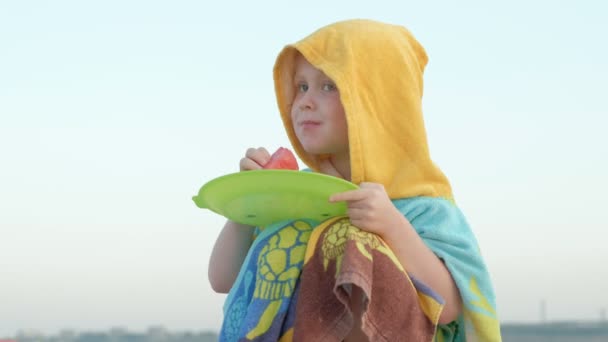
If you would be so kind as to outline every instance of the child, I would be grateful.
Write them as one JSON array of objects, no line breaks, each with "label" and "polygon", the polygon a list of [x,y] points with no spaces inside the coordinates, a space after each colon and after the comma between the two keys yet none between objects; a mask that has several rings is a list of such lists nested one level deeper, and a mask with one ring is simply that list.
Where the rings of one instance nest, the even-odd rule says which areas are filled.
[{"label": "child", "polygon": [[[346,221],[333,221],[325,225],[300,218],[276,224],[255,233],[256,228],[228,221],[217,240],[210,259],[209,276],[213,290],[230,293],[225,306],[225,319],[221,334],[221,340],[285,340],[305,336],[312,324],[298,331],[298,322],[319,315],[318,325],[326,325],[333,317],[306,310],[311,282],[320,281],[304,266],[317,254],[315,246],[325,243],[333,228],[346,224],[349,237],[364,255],[378,250],[395,262],[394,270],[401,271],[404,278],[395,283],[395,292],[413,282],[420,299],[407,306],[416,306],[429,296],[435,298],[439,309],[433,314],[420,305],[432,324],[440,327],[431,334],[438,340],[465,340],[465,332],[483,341],[500,341],[500,336],[491,284],[473,235],[454,202],[448,180],[430,159],[421,109],[422,75],[427,59],[424,49],[407,30],[402,27],[368,20],[352,20],[335,23],[321,29],[296,44],[287,46],[277,58],[274,73],[276,95],[284,126],[298,157],[314,171],[342,178],[359,185],[359,189],[332,195],[328,200],[332,202],[346,201],[348,209]],[[384,282],[378,281],[368,287],[358,281],[338,285],[338,274],[346,259],[340,254],[340,262],[336,262],[336,283],[332,283],[340,302],[347,308],[346,319],[327,329],[340,332],[322,339],[352,341],[391,340],[385,336],[405,336],[406,331],[379,331],[371,315],[386,315],[385,311],[372,312],[374,301],[391,297],[387,291],[370,294]],[[271,157],[265,148],[250,148],[240,162],[240,171],[260,169]],[[408,321],[411,317],[396,317],[397,321]],[[393,306],[399,306],[399,298],[394,298]],[[396,319],[381,316],[378,321]],[[282,264],[275,266],[277,254]],[[371,263],[381,263],[376,255]],[[395,330],[405,329],[405,325],[397,325]],[[295,248],[299,242],[304,248]]]}]

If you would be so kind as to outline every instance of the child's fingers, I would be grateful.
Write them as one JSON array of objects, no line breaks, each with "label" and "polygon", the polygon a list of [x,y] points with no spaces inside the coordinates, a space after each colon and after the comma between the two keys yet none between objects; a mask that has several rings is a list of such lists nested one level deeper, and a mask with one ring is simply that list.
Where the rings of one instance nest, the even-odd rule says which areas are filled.
[{"label": "child's fingers", "polygon": [[257,150],[257,157],[260,159],[255,161],[260,162],[263,164],[267,164],[271,157],[271,155],[267,150],[267,149],[263,147],[259,147]]},{"label": "child's fingers", "polygon": [[240,171],[256,170],[261,169],[263,167],[251,159],[246,157],[241,159],[239,165]]},{"label": "child's fingers", "polygon": [[249,159],[256,163],[260,166],[259,168],[260,168],[267,163],[270,159],[270,155],[268,151],[263,147],[258,147],[260,148],[248,148],[245,154],[245,158],[242,159],[242,161],[245,159]]},{"label": "child's fingers", "polygon": [[356,201],[361,200],[365,198],[365,192],[359,189],[355,190],[352,190],[340,193],[337,193],[330,196],[329,201],[330,202],[335,203],[333,202],[350,201]]}]

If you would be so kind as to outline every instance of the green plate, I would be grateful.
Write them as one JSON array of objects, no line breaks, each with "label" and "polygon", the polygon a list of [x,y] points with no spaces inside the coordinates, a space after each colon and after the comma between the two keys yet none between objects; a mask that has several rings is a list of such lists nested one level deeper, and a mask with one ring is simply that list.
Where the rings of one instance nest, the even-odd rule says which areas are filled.
[{"label": "green plate", "polygon": [[290,219],[311,219],[323,221],[328,218],[346,214],[346,202],[334,203],[328,203],[329,195],[359,188],[355,184],[339,178],[318,173],[287,170],[255,170],[230,174],[211,180],[202,186],[197,196],[192,197],[198,207],[208,209],[233,221],[254,226],[265,226],[272,223]]}]

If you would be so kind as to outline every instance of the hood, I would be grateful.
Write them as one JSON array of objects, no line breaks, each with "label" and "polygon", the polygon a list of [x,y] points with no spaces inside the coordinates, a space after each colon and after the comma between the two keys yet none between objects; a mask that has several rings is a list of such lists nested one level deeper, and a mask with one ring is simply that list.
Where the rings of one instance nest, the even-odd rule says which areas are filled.
[{"label": "hood", "polygon": [[451,187],[446,177],[430,158],[422,112],[423,72],[428,60],[425,50],[405,27],[368,20],[349,20],[332,24],[322,28],[296,43],[287,46],[280,52],[274,67],[275,90],[280,113],[288,136],[294,149],[302,161],[313,170],[319,172],[319,156],[308,154],[299,143],[292,125],[290,113],[294,95],[294,62],[298,51],[313,65],[322,71],[336,83],[347,120],[350,152],[351,178],[352,183],[371,182],[383,184],[391,199],[421,196],[452,198]]}]

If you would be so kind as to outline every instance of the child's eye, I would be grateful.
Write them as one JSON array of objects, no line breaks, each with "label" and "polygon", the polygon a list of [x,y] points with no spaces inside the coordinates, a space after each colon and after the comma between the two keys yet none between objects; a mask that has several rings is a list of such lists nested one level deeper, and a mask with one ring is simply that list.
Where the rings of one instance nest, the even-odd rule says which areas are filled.
[{"label": "child's eye", "polygon": [[302,84],[297,84],[297,90],[300,92],[306,92],[308,89],[309,88],[307,84],[300,83]]},{"label": "child's eye", "polygon": [[335,85],[336,84],[329,83],[325,83],[327,84],[324,84],[322,89],[325,91],[335,91],[337,89]]}]

